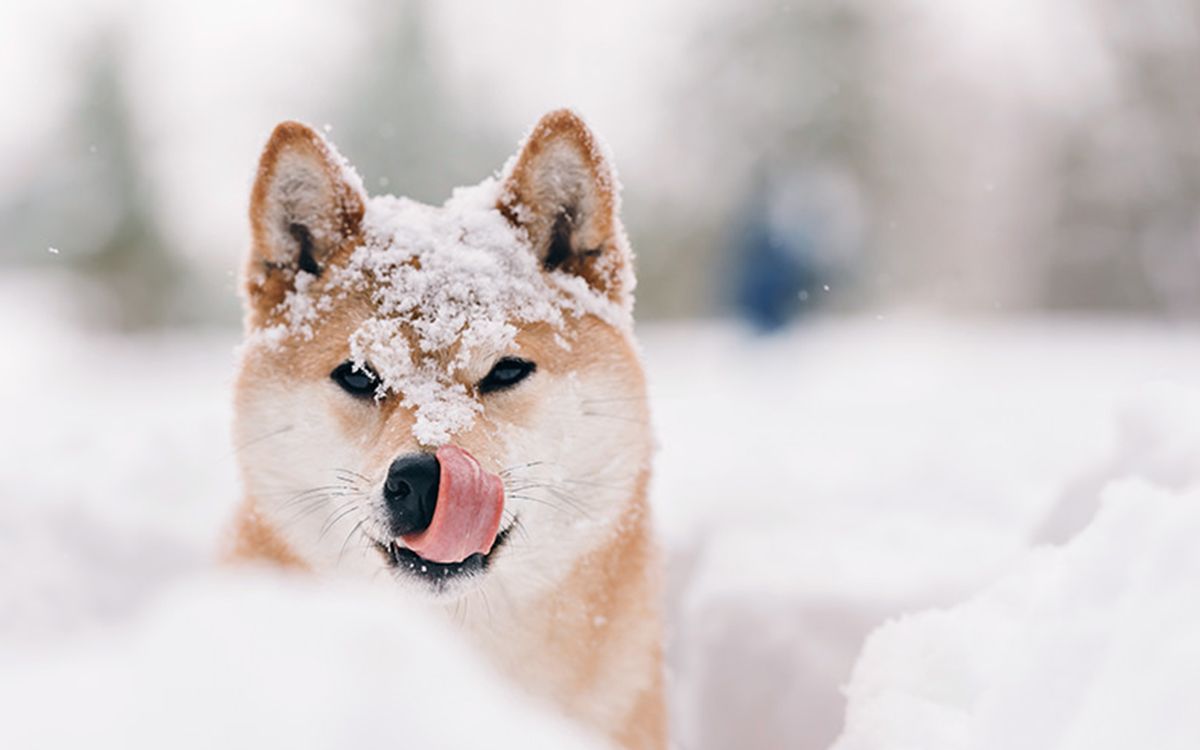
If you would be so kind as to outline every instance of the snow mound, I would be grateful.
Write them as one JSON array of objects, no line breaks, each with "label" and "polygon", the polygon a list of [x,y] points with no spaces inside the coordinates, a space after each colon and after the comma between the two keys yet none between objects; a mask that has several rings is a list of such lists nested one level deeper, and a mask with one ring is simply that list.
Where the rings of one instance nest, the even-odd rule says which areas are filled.
[{"label": "snow mound", "polygon": [[517,696],[440,622],[397,609],[397,602],[372,590],[345,589],[242,574],[236,579],[211,578],[182,583],[131,628],[78,641],[48,653],[0,651],[0,699],[5,718],[0,723],[0,748],[261,748],[265,747],[344,748],[366,747],[459,748],[600,748],[575,728]]},{"label": "snow mound", "polygon": [[1110,487],[1096,520],[1065,547],[1035,549],[1016,571],[962,605],[903,618],[878,629],[868,641],[849,686],[846,728],[834,750],[936,750],[940,748],[1092,750],[1142,748],[1165,750],[1200,748],[1200,724],[1190,698],[1200,694],[1200,602],[1195,590],[1200,570],[1200,491],[1178,494],[1132,479]]},{"label": "snow mound", "polygon": [[1084,528],[1097,512],[1102,489],[1115,478],[1138,477],[1178,492],[1200,484],[1200,463],[1196,459],[1196,446],[1200,444],[1200,394],[1195,389],[1165,381],[1157,381],[1138,388],[1118,406],[1115,420],[1116,436],[1113,448],[1107,458],[1066,486],[1034,536],[1035,541],[1045,543],[1063,543]]}]

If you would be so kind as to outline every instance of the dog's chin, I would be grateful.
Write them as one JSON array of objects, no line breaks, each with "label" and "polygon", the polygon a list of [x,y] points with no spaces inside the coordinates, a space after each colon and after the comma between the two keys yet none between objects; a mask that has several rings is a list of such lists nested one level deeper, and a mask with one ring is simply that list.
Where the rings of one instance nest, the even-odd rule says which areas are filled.
[{"label": "dog's chin", "polygon": [[407,583],[431,596],[442,598],[457,596],[478,586],[488,573],[497,555],[503,548],[512,529],[511,525],[498,532],[495,542],[487,553],[475,553],[458,562],[442,563],[425,559],[410,549],[399,545],[395,541],[387,542],[372,540],[374,546],[384,559],[384,563],[396,579]]}]

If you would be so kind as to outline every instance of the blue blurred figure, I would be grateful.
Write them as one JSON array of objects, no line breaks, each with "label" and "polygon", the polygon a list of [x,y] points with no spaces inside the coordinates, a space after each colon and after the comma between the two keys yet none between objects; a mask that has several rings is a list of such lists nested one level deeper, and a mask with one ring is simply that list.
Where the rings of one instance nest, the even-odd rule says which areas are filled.
[{"label": "blue blurred figure", "polygon": [[782,329],[795,317],[815,311],[827,297],[835,278],[845,273],[856,255],[860,223],[856,192],[842,171],[814,171],[785,180],[773,179],[765,169],[760,169],[754,183],[740,228],[732,244],[731,295],[736,311],[756,329],[764,333]]},{"label": "blue blurred figure", "polygon": [[766,220],[765,211],[756,210],[747,223],[738,242],[735,271],[735,302],[738,310],[758,331],[769,332],[784,327],[800,307],[800,295],[819,278],[805,251],[811,240],[804,236],[782,236],[774,230]]}]

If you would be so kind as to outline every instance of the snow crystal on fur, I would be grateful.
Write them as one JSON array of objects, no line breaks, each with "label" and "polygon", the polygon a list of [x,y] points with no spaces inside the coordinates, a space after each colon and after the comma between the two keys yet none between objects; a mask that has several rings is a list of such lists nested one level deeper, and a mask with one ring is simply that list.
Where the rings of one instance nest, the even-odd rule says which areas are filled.
[{"label": "snow crystal on fur", "polygon": [[630,326],[631,310],[588,286],[584,279],[564,272],[543,270],[523,229],[513,226],[497,208],[501,182],[493,177],[473,187],[458,188],[442,207],[429,206],[404,198],[380,195],[367,202],[363,225],[364,242],[353,251],[345,265],[332,267],[320,285],[309,274],[299,273],[295,290],[287,296],[278,311],[282,324],[264,331],[268,340],[293,336],[309,340],[322,313],[332,309],[331,295],[344,296],[351,292],[370,294],[376,313],[361,323],[348,340],[351,360],[359,367],[371,367],[382,380],[377,397],[396,395],[416,416],[412,434],[425,445],[439,445],[470,426],[481,407],[463,380],[463,369],[476,357],[496,359],[508,352],[520,325],[546,323],[558,329],[560,344],[570,343],[563,326],[568,318],[592,314],[624,330]]}]

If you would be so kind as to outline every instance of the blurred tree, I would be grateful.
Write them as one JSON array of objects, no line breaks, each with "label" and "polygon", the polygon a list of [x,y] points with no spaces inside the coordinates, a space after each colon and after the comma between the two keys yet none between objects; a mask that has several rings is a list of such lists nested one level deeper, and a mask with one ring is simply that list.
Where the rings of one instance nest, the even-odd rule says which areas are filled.
[{"label": "blurred tree", "polygon": [[1116,66],[1116,83],[1110,97],[1076,119],[1062,138],[1060,150],[1061,184],[1044,300],[1050,307],[1200,312],[1200,140],[1195,136],[1200,117],[1200,89],[1195,84],[1200,65],[1200,7],[1190,0],[1160,0],[1144,5],[1131,5],[1120,0],[1094,0],[1101,30]]},{"label": "blurred tree", "polygon": [[[90,54],[84,56],[79,81],[79,99],[63,130],[46,139],[47,156],[37,160],[37,172],[29,176],[24,190],[4,209],[4,225],[13,229],[6,245],[15,262],[47,261],[60,264],[93,284],[106,296],[104,310],[111,315],[89,311],[89,322],[133,329],[176,322],[179,310],[173,302],[183,277],[180,266],[170,255],[157,222],[143,157],[136,145],[138,138],[132,110],[122,79],[121,40],[117,33],[100,34]],[[46,252],[52,246],[58,254]]]},{"label": "blurred tree", "polygon": [[358,16],[369,23],[363,77],[347,87],[335,139],[360,172],[370,192],[396,193],[434,204],[443,203],[454,186],[473,184],[500,167],[513,147],[512,138],[498,139],[485,112],[466,111],[447,94],[455,88],[442,79],[430,48],[424,0],[371,0],[371,7]]}]

